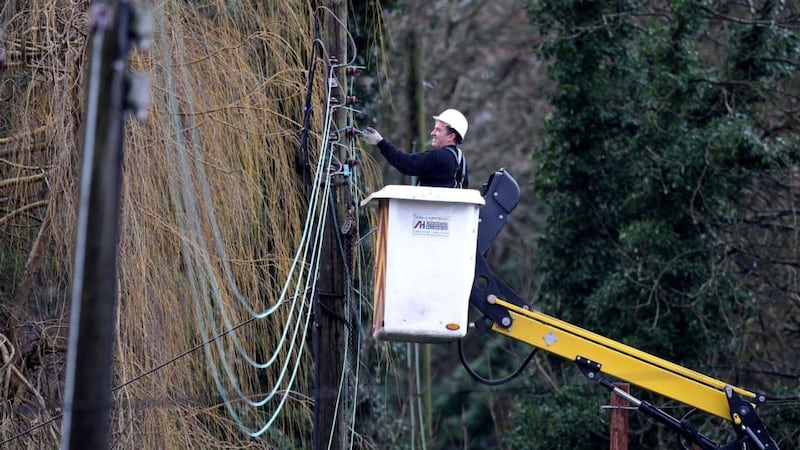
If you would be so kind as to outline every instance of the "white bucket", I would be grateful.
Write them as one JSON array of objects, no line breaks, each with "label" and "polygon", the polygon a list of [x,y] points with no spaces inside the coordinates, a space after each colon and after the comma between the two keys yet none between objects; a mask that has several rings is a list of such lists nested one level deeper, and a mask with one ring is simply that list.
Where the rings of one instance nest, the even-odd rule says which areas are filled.
[{"label": "white bucket", "polygon": [[394,185],[389,185],[367,197],[361,204],[365,205],[376,199],[378,203],[378,225],[376,250],[373,337],[383,340],[413,342],[442,342],[464,337],[467,330],[469,298],[474,276],[479,210],[485,201],[478,190]]}]

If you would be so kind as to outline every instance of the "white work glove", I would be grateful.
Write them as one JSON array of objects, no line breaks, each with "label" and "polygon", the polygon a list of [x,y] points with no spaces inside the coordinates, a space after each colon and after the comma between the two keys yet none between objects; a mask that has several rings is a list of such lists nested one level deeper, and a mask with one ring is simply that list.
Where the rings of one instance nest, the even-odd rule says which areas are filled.
[{"label": "white work glove", "polygon": [[366,127],[360,134],[362,139],[368,144],[373,145],[377,145],[383,138],[378,131],[371,127]]}]

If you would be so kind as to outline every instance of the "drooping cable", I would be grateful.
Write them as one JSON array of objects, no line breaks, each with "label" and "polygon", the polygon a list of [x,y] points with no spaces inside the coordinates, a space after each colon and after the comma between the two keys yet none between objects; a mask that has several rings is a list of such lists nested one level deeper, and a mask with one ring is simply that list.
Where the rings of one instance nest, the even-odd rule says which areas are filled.
[{"label": "drooping cable", "polygon": [[[261,436],[271,425],[277,417],[285,402],[288,396],[289,389],[286,389],[280,399],[276,408],[271,414],[268,420],[259,428],[251,427],[244,423],[239,413],[234,409],[232,404],[229,400],[225,402],[226,409],[237,424],[240,429],[253,437]],[[312,260],[310,264],[313,275],[308,278],[311,280],[316,280],[319,266],[319,259],[321,255],[322,237],[321,233],[324,228],[325,219],[327,214],[327,208],[322,206],[316,228],[316,234],[312,251]],[[227,391],[221,381],[218,368],[214,360],[213,355],[207,353],[207,361],[212,372],[214,380],[218,390],[223,396],[227,396]],[[300,344],[298,351],[302,348],[308,330],[311,314],[307,314],[303,327],[303,332],[300,339]],[[289,382],[289,387],[293,384],[296,377],[299,366],[300,358],[298,357],[292,370]],[[330,184],[327,178],[324,182],[324,188],[321,197],[326,198],[330,191]],[[313,298],[315,294],[316,284],[311,283],[310,297]],[[330,164],[329,158],[326,164]],[[323,151],[323,155],[327,153]]]},{"label": "drooping cable", "polygon": [[[297,356],[293,368],[288,362],[279,368],[281,374],[272,391],[273,395],[287,376],[290,387],[295,379],[310,318],[308,299],[314,296],[314,287],[317,280],[323,233],[327,215],[326,199],[330,198],[330,183],[331,151],[326,147],[321,150],[303,233],[279,299],[264,310],[256,310],[240,291],[232,272],[211,198],[210,187],[202,164],[201,145],[198,128],[194,121],[195,113],[187,64],[182,58],[186,53],[179,28],[174,34],[167,32],[165,13],[169,11],[170,16],[180,17],[175,1],[165,3],[158,18],[161,38],[160,45],[163,56],[162,74],[166,87],[163,98],[169,113],[161,115],[164,142],[174,144],[168,150],[166,169],[174,217],[180,234],[181,252],[188,290],[195,303],[196,323],[205,343],[186,353],[202,348],[226,406],[235,401],[261,407],[266,399],[254,401],[242,391],[237,379],[237,372],[226,354],[229,350],[218,338],[224,336],[233,342],[240,357],[250,365],[259,369],[269,368],[279,356],[289,355],[287,361]],[[248,355],[236,332],[241,326],[266,317],[279,309],[283,311],[289,310],[278,349],[289,348],[287,352],[275,351],[267,362],[261,362]],[[235,326],[223,299],[229,291],[251,316]],[[254,436],[266,430],[286,400],[285,394],[272,419],[261,427],[249,427],[249,433]],[[181,84],[186,87],[180,100],[176,94],[177,78],[172,72],[173,66],[181,69]],[[331,117],[326,113],[322,142],[329,142]],[[178,49],[176,63],[171,56],[169,36],[173,37]],[[126,383],[114,389],[121,389],[130,383]],[[181,27],[178,19],[174,28]],[[242,426],[245,421],[238,421],[237,425]],[[206,232],[212,239],[205,240]],[[352,336],[347,336],[347,347]]]},{"label": "drooping cable", "polygon": [[[196,303],[199,299],[207,299],[211,297],[219,299],[221,295],[219,287],[215,283],[214,275],[210,270],[210,259],[208,251],[197,244],[202,242],[200,230],[191,225],[199,223],[198,212],[196,208],[192,208],[187,205],[193,205],[195,202],[188,202],[180,200],[180,198],[188,199],[192,198],[187,186],[188,183],[183,183],[183,187],[173,186],[173,193],[183,192],[178,198],[173,197],[178,213],[178,218],[185,217],[181,221],[183,224],[182,229],[192,231],[189,236],[194,243],[194,246],[187,245],[187,240],[183,239],[184,249],[184,256],[186,264],[190,277],[190,282]],[[208,302],[199,302],[196,307],[198,324],[204,337],[208,337],[217,327],[213,310]],[[307,245],[313,241],[306,238],[300,248],[303,256],[302,261],[299,260],[300,251],[295,259],[294,266],[298,264],[302,267],[309,268],[316,264],[307,264],[306,259],[310,247],[315,249],[314,251],[318,255],[317,251],[319,239],[315,237],[313,245]],[[222,356],[222,361],[228,379],[234,386],[234,390],[237,390],[240,397],[246,398],[238,387],[236,380],[236,376],[230,368],[224,355],[224,350],[218,343],[217,348],[218,353]],[[214,361],[214,357],[207,348],[207,357],[215,376],[215,381],[223,396],[227,398],[227,393],[219,376],[219,372]],[[175,171],[177,168],[181,175],[170,179],[189,180],[186,161],[179,158],[178,167],[173,165],[171,170]],[[305,324],[301,324],[299,320],[292,338],[292,346],[294,347],[298,341],[297,336],[300,329],[307,330],[308,320],[309,315],[306,315],[306,319]],[[309,292],[307,288],[301,288],[303,283],[298,282],[296,286],[296,292],[303,292],[305,295],[295,295],[292,302],[294,306],[298,300],[307,296]],[[182,137],[181,127],[176,118],[177,114],[173,114],[174,129],[179,140],[179,144],[186,144],[181,141]],[[211,286],[203,285],[199,285],[195,280],[199,279],[198,275],[203,272],[207,275],[206,279],[210,280]],[[312,271],[306,279],[306,285],[313,283],[315,276]],[[320,168],[319,173],[324,173],[327,171],[322,168],[326,165],[321,161],[319,165]],[[281,371],[282,375],[287,374],[288,366],[285,364]],[[280,298],[284,299],[286,289],[289,285],[288,281]],[[225,306],[220,304],[220,311],[224,316]],[[198,141],[197,136],[193,139],[196,151]],[[298,313],[298,317],[303,315],[302,305]],[[226,316],[222,318],[224,322],[230,323]],[[292,372],[296,375],[298,362]],[[210,215],[211,223],[216,222],[214,217]],[[249,429],[250,434],[257,434],[253,429]],[[173,104],[172,111],[177,111],[177,107]],[[216,236],[218,244],[221,240],[218,234]],[[309,214],[308,224],[313,223]],[[244,425],[240,420],[238,422],[239,427]],[[285,395],[281,402],[281,406],[286,399]],[[314,211],[317,209],[312,207],[308,211]],[[322,229],[317,223],[317,230]],[[278,301],[276,307],[283,302]],[[226,405],[230,405],[230,401],[226,401]],[[302,349],[302,344],[296,346]],[[319,187],[319,182],[314,184]],[[171,88],[168,92],[174,92]],[[298,351],[298,360],[299,362],[299,349]],[[193,131],[196,128],[190,127]],[[184,152],[177,152],[182,155]],[[165,50],[165,55],[169,54]],[[310,230],[310,226],[305,228]],[[205,315],[209,319],[204,319]],[[192,114],[187,115],[191,118]],[[204,192],[208,193],[207,188]],[[287,325],[286,330],[290,329]],[[231,412],[236,413],[230,408]],[[252,402],[259,404],[261,402]],[[194,236],[193,240],[190,236]],[[237,288],[234,292],[238,292]],[[286,336],[285,332],[282,336]]]},{"label": "drooping cable", "polygon": [[[286,400],[290,389],[286,389],[280,399],[276,408],[270,415],[269,419],[259,428],[252,427],[244,423],[239,413],[233,408],[233,404],[228,399],[224,403],[226,408],[238,427],[252,437],[257,437],[265,433],[276,419]],[[207,353],[207,361],[212,372],[214,381],[220,394],[227,398],[227,391],[223,385],[219,375],[219,371],[212,355]],[[321,253],[322,240],[320,235],[323,226],[317,227],[319,239],[316,239],[312,254],[311,266],[315,272],[311,279],[316,280],[316,271],[319,266],[319,260]],[[308,334],[308,325],[312,314],[307,314],[303,328],[301,343],[305,343],[305,338]],[[298,357],[292,370],[289,382],[289,387],[293,384],[297,374],[300,359]],[[321,208],[321,212],[319,223],[320,225],[324,224],[327,212],[327,208]],[[324,184],[323,196],[328,195],[330,190],[330,184],[327,180]],[[315,296],[316,284],[312,284],[310,296],[312,299]]]},{"label": "drooping cable", "polygon": [[[300,246],[293,262],[292,269],[279,299],[274,305],[263,312],[256,313],[239,291],[231,272],[215,215],[208,185],[202,165],[196,126],[191,126],[192,146],[195,157],[195,172],[202,189],[202,197],[208,221],[213,230],[219,260],[223,267],[230,290],[251,315],[258,318],[264,318],[276,311],[283,303],[286,291],[291,283],[293,271],[299,261],[303,267],[307,253],[306,238],[310,227],[306,226]],[[211,335],[218,328],[214,317],[214,311],[218,310],[223,322],[220,328],[230,328],[232,322],[226,311],[226,307],[222,302],[222,293],[211,268],[212,262],[203,240],[198,238],[197,246],[201,248],[200,257],[207,274],[218,309],[214,309],[206,303],[206,314],[210,321],[203,323],[210,327]],[[256,368],[267,368],[274,362],[281,351],[290,328],[287,323],[274,353],[266,363],[261,363],[249,355],[236,334],[232,334],[232,339],[239,354],[251,365]],[[223,368],[236,393],[252,406],[261,406],[272,398],[269,394],[259,400],[252,400],[242,391],[227,359],[222,343],[218,341],[217,346]],[[284,378],[289,360],[286,359],[280,373],[279,382]],[[189,110],[188,118],[194,117],[194,109],[191,100],[187,106]],[[296,339],[300,324],[299,319],[294,326],[293,339]],[[296,302],[292,302],[288,317],[294,317]],[[184,79],[188,79],[186,64],[180,61],[178,65],[184,69]],[[299,298],[296,294],[301,288],[302,272],[293,298]],[[186,166],[183,152],[178,152],[182,167]],[[302,317],[304,308],[302,303],[297,312],[297,319]],[[289,356],[296,343],[292,341]],[[197,228],[199,219],[191,224]],[[299,260],[300,250],[302,250],[303,258]],[[179,47],[178,56],[183,53]],[[273,393],[278,389],[276,384]],[[188,180],[186,176],[181,180]],[[191,94],[186,97],[191,99]]]},{"label": "drooping cable", "polygon": [[463,351],[463,339],[459,339],[457,344],[460,359],[463,366],[472,378],[481,383],[492,386],[502,385],[509,382],[521,374],[533,358],[538,349],[534,348],[528,355],[521,365],[513,372],[509,375],[503,378],[495,380],[487,379],[481,376],[476,372],[472,368],[467,361]]}]

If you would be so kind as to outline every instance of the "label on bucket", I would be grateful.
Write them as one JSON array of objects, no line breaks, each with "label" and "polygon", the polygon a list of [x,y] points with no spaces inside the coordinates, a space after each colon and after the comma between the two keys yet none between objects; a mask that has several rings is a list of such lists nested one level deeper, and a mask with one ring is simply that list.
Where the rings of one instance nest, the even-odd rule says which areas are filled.
[{"label": "label on bucket", "polygon": [[450,229],[450,217],[448,216],[414,214],[413,219],[413,228],[412,230],[414,235],[429,236],[448,236]]}]

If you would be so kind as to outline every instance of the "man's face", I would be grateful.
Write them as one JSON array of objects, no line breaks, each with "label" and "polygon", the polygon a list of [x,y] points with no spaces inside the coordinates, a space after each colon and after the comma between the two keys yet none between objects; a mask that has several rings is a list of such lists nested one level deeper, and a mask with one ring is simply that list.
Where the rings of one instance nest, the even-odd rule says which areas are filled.
[{"label": "man's face", "polygon": [[433,148],[442,148],[451,145],[455,145],[455,133],[450,132],[447,125],[442,122],[437,120],[435,123],[434,127],[430,134],[431,136],[431,144]]}]

